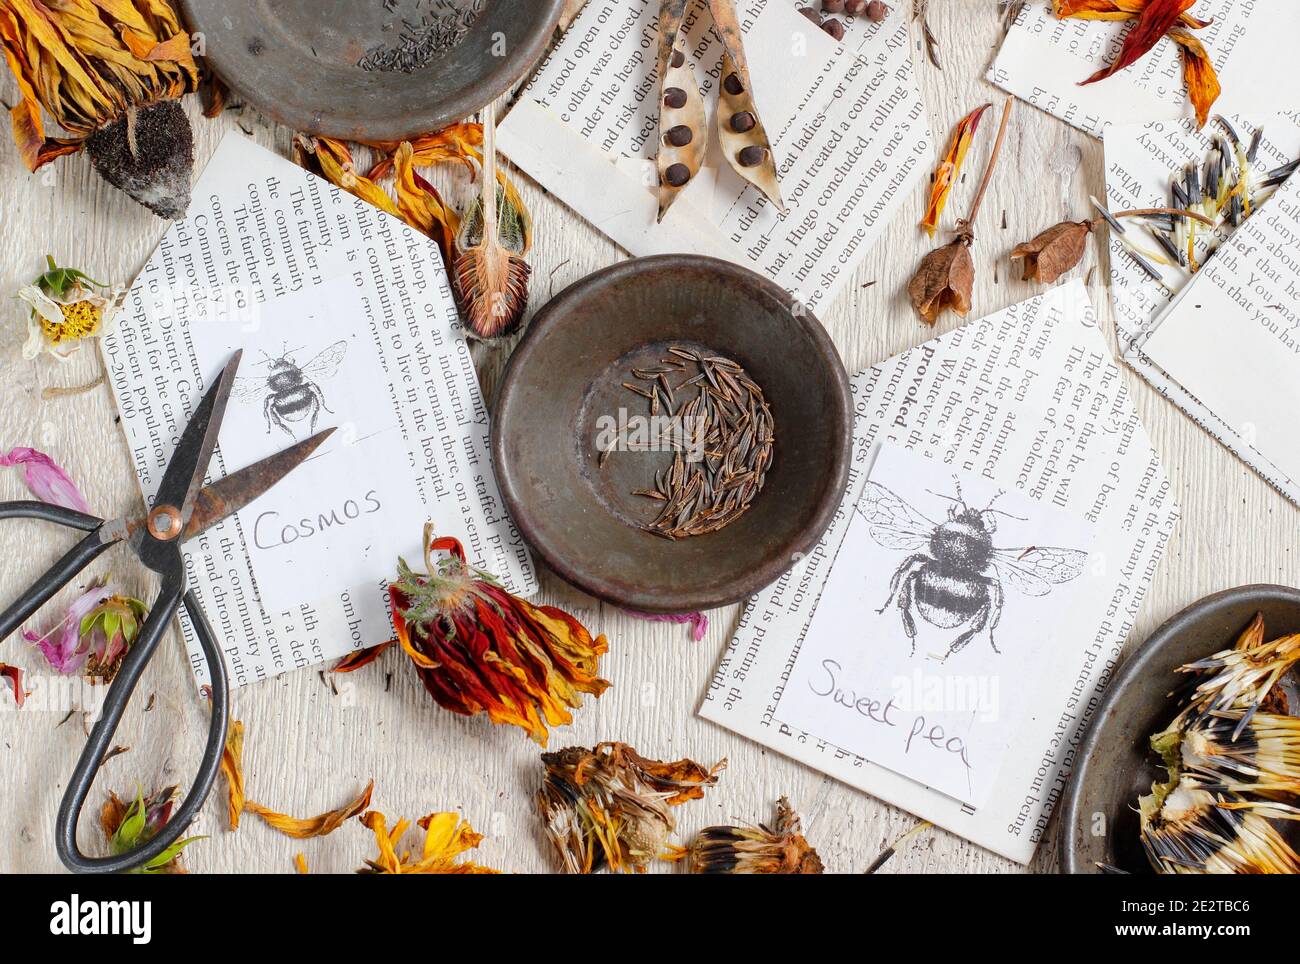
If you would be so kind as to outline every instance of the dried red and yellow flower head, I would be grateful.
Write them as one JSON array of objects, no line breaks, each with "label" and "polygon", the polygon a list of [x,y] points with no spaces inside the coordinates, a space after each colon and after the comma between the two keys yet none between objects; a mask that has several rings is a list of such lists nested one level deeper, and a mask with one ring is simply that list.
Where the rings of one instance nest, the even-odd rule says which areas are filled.
[{"label": "dried red and yellow flower head", "polygon": [[[168,0],[6,0],[0,7],[0,41],[9,67],[17,81],[22,101],[11,110],[13,133],[27,167],[34,171],[54,158],[86,148],[101,176],[165,218],[183,218],[189,199],[189,181],[193,158],[191,130],[176,98],[197,88],[198,72],[187,35]],[[67,135],[46,137],[42,109]]]},{"label": "dried red and yellow flower head", "polygon": [[778,802],[777,819],[771,828],[761,824],[753,827],[719,826],[704,828],[682,855],[689,858],[689,867],[694,873],[717,874],[820,874],[824,871],[821,859],[801,833],[801,820],[783,796]]},{"label": "dried red and yellow flower head", "polygon": [[594,748],[574,747],[541,756],[547,772],[537,797],[540,815],[567,873],[590,873],[605,866],[616,872],[643,871],[655,857],[675,858],[679,855],[666,851],[666,842],[676,826],[669,808],[703,796],[704,788],[715,784],[725,759],[709,770],[688,759],[666,763],[642,757],[627,743],[601,743]]},{"label": "dried red and yellow flower head", "polygon": [[[554,607],[537,606],[510,593],[489,574],[467,564],[461,543],[453,538],[432,539],[431,527],[425,526],[426,573],[416,573],[401,559],[397,580],[390,587],[394,628],[399,642],[414,663],[427,690],[440,706],[465,716],[485,712],[493,723],[517,725],[545,747],[549,727],[572,723],[570,710],[580,707],[582,694],[599,696],[610,684],[597,676],[599,659],[608,649],[604,635],[594,638],[576,618]],[[435,562],[433,553],[448,554]]]}]

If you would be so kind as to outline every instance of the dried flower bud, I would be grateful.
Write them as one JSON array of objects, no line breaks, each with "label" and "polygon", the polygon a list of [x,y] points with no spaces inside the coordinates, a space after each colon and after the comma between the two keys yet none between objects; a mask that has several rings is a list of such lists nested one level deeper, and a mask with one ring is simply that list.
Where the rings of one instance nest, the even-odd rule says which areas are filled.
[{"label": "dried flower bud", "polygon": [[[111,791],[100,812],[100,826],[110,845],[111,852],[116,855],[123,854],[145,844],[159,833],[169,821],[178,787],[170,786],[152,793],[147,799],[138,789],[136,799],[129,805]],[[179,865],[180,854],[186,846],[200,838],[190,837],[176,842],[146,864],[130,872],[140,874],[184,874],[188,872]]]},{"label": "dried flower bud", "polygon": [[913,306],[926,322],[933,325],[944,309],[951,308],[963,317],[969,312],[974,281],[974,267],[969,248],[973,239],[969,233],[962,233],[950,243],[932,251],[924,257],[907,290]]},{"label": "dried flower bud", "polygon": [[595,748],[574,747],[541,755],[547,773],[536,799],[546,831],[558,850],[566,873],[589,873],[605,867],[617,872],[632,870],[642,873],[651,861],[661,855],[675,824],[669,808],[703,796],[704,787],[714,785],[725,760],[708,769],[688,759],[667,763],[641,757],[630,745],[615,742],[598,744]]},{"label": "dried flower bud", "polygon": [[778,802],[777,818],[772,828],[762,825],[751,827],[719,826],[704,828],[686,851],[692,872],[714,874],[822,874],[823,866],[819,856],[802,835],[800,819],[783,796]]},{"label": "dried flower bud", "polygon": [[1094,225],[1091,220],[1078,221],[1065,221],[1048,228],[1030,240],[1017,245],[1010,254],[1011,260],[1024,260],[1022,280],[1050,284],[1077,265],[1083,257],[1087,238]]}]

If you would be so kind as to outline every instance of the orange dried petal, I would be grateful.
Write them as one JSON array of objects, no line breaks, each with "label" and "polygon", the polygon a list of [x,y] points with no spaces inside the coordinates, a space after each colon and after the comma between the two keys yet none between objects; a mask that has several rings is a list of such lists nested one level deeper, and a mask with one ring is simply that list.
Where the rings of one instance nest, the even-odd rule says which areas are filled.
[{"label": "orange dried petal", "polygon": [[1212,107],[1221,92],[1221,87],[1213,64],[1202,43],[1188,32],[1179,27],[1170,31],[1169,36],[1182,47],[1183,61],[1183,72],[1189,98],[1196,112],[1199,127],[1204,126],[1207,121]]},{"label": "orange dried petal", "polygon": [[959,123],[955,129],[946,154],[934,173],[925,215],[920,223],[933,237],[939,220],[983,114],[992,104],[985,104],[968,113]]},{"label": "orange dried petal", "polygon": [[1134,63],[1147,53],[1170,29],[1193,4],[1196,0],[1149,0],[1137,15],[1135,24],[1125,35],[1120,51],[1112,63],[1102,68],[1083,81],[1080,85],[1087,85],[1109,77]]},{"label": "orange dried petal", "polygon": [[227,781],[228,807],[228,819],[230,830],[238,829],[240,817],[245,808],[246,798],[242,765],[242,757],[244,738],[244,729],[242,721],[235,720],[230,723],[221,762],[221,772]]},{"label": "orange dried petal", "polygon": [[245,808],[248,812],[255,813],[275,829],[293,838],[304,839],[327,835],[337,829],[347,820],[359,814],[369,806],[374,787],[373,779],[358,796],[344,806],[310,818],[297,818],[274,811],[252,801],[246,803]]}]

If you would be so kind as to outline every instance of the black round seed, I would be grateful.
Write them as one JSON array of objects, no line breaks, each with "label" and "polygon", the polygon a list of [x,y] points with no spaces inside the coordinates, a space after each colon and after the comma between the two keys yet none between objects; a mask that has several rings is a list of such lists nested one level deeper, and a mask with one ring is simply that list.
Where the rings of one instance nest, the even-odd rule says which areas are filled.
[{"label": "black round seed", "polygon": [[744,148],[738,153],[738,160],[741,166],[748,167],[753,167],[762,163],[766,155],[766,150],[760,146],[751,145]]},{"label": "black round seed", "polygon": [[690,171],[686,164],[677,163],[669,166],[664,173],[664,179],[667,184],[674,187],[679,187],[687,183],[690,178]]},{"label": "black round seed", "polygon": [[821,25],[821,29],[837,41],[843,40],[845,33],[845,27],[843,22],[834,18],[830,18]]},{"label": "black round seed", "polygon": [[821,19],[821,15],[815,8],[809,7],[802,7],[797,11],[814,24],[820,25]]},{"label": "black round seed", "polygon": [[679,50],[674,50],[671,56],[671,66],[675,68],[682,66],[685,60],[684,54]]},{"label": "black round seed", "polygon": [[831,14],[835,14],[844,13],[846,6],[845,0],[822,0],[822,8],[824,12]]},{"label": "black round seed", "polygon": [[667,107],[677,109],[685,106],[687,99],[686,93],[683,89],[675,87],[670,87],[665,90],[664,95],[664,102]]},{"label": "black round seed", "polygon": [[723,84],[724,88],[729,95],[737,95],[743,93],[745,88],[738,75],[734,72],[727,75]]},{"label": "black round seed", "polygon": [[693,134],[690,128],[685,125],[677,125],[667,131],[665,135],[666,142],[672,146],[677,147],[682,147],[692,142]]},{"label": "black round seed", "polygon": [[753,113],[747,111],[744,111],[733,114],[730,120],[730,125],[733,131],[740,133],[746,132],[754,128],[756,124],[756,120]]}]

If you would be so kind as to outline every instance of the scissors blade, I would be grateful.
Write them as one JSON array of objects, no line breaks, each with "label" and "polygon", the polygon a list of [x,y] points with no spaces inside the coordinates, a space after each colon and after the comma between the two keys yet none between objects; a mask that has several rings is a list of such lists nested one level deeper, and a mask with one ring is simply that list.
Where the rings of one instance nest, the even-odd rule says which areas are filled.
[{"label": "scissors blade", "polygon": [[199,490],[194,501],[194,509],[181,536],[182,541],[190,539],[258,498],[309,457],[336,429],[329,428],[276,454],[263,459]]},{"label": "scissors blade", "polygon": [[154,505],[169,505],[179,509],[183,523],[187,521],[196,495],[206,473],[219,432],[236,371],[242,356],[242,349],[234,353],[221,373],[205,394],[186,427],[161,482],[154,501]]}]

